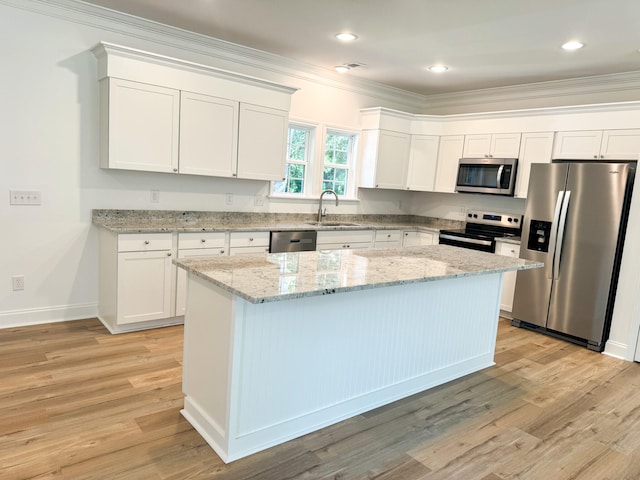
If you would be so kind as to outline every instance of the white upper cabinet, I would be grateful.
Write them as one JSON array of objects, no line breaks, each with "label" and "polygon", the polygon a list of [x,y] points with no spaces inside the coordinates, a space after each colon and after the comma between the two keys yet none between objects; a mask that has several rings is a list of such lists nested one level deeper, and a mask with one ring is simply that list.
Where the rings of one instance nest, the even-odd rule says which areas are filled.
[{"label": "white upper cabinet", "polygon": [[426,135],[412,135],[411,140],[407,178],[407,184],[406,188],[413,191],[434,191],[438,156],[438,150],[440,138],[438,136]]},{"label": "white upper cabinet", "polygon": [[134,170],[164,172],[174,172],[178,170],[179,118],[180,92],[174,89],[113,78],[108,78],[101,81],[101,139],[100,166],[104,168],[112,168]]},{"label": "white upper cabinet", "polygon": [[517,158],[520,146],[521,133],[508,133],[506,134],[482,134],[466,135],[464,142],[463,158]]},{"label": "white upper cabinet", "polygon": [[436,174],[435,191],[442,192],[453,193],[455,190],[458,166],[462,154],[465,137],[462,135],[454,135],[450,136],[444,136],[440,137]]},{"label": "white upper cabinet", "polygon": [[235,176],[237,171],[237,155],[239,102],[215,97],[188,92],[181,92],[180,115],[179,173],[228,177]]},{"label": "white upper cabinet", "polygon": [[362,133],[362,157],[363,163],[362,167],[361,186],[389,189],[405,189],[406,185],[411,141],[411,136],[406,133],[382,130],[367,130]]},{"label": "white upper cabinet", "polygon": [[276,109],[246,104],[240,104],[240,114],[238,148],[238,165],[237,174],[238,178],[279,181],[284,180],[286,159],[288,120],[288,112]]},{"label": "white upper cabinet", "polygon": [[518,161],[515,194],[514,196],[518,198],[527,198],[527,193],[531,167],[532,163],[550,163],[554,140],[554,132],[540,132],[538,133],[523,133]]},{"label": "white upper cabinet", "polygon": [[566,131],[557,133],[553,151],[553,159],[604,160],[638,160],[640,152],[640,129],[626,129],[620,130]]},{"label": "white upper cabinet", "polygon": [[91,50],[98,60],[98,76],[101,86],[101,167],[108,168],[268,180],[283,180],[286,159],[286,140],[291,96],[296,89],[264,80],[147,52],[103,42]]}]

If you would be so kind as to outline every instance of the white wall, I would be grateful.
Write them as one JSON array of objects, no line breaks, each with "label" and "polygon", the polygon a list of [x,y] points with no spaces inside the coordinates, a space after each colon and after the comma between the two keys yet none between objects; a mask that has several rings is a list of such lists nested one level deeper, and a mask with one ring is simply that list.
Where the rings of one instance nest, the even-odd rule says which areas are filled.
[{"label": "white wall", "polygon": [[[254,195],[268,195],[268,182],[150,173],[103,170],[98,167],[98,109],[99,103],[96,60],[89,50],[101,40],[210,65],[271,80],[301,88],[292,98],[292,117],[311,120],[326,125],[359,129],[359,109],[383,104],[391,108],[404,108],[408,99],[398,95],[395,104],[384,89],[372,89],[374,94],[366,95],[328,75],[324,83],[310,75],[286,74],[267,65],[264,69],[253,68],[240,56],[237,62],[228,61],[229,52],[213,49],[207,39],[177,31],[171,37],[158,27],[139,28],[134,20],[124,18],[125,23],[86,14],[97,9],[83,7],[79,13],[74,2],[60,0],[60,4],[75,7],[69,9],[36,0],[0,0],[0,38],[5,46],[2,69],[3,99],[0,115],[2,128],[2,162],[0,215],[4,231],[0,263],[0,327],[25,323],[88,317],[96,314],[97,292],[97,234],[91,223],[91,210],[95,208],[315,212],[317,201],[267,201],[264,207],[254,207]],[[403,213],[397,198],[405,198],[405,205],[410,204],[410,194],[394,195],[388,192],[364,191],[359,202],[344,202],[331,213]],[[8,206],[9,190],[41,190],[42,206]],[[25,275],[25,291],[13,292],[11,286],[12,275]],[[160,191],[160,203],[150,203],[150,190]],[[231,207],[224,205],[224,193],[233,193],[234,201]]]}]

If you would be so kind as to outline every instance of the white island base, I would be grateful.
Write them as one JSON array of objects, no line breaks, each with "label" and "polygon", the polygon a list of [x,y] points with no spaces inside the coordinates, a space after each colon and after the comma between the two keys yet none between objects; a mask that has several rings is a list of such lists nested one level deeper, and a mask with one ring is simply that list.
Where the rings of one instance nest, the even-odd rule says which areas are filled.
[{"label": "white island base", "polygon": [[251,303],[189,272],[188,304],[185,327],[183,390],[185,394],[183,415],[226,463],[232,461],[394,401],[493,365],[502,278],[501,273],[483,274],[257,304]]}]

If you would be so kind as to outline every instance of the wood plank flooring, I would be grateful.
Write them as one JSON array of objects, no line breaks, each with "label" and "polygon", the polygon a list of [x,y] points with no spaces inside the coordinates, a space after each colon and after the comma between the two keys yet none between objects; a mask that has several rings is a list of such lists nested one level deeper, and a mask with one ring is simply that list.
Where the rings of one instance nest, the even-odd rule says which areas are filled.
[{"label": "wood plank flooring", "polygon": [[353,418],[225,466],[213,451],[179,414],[183,399],[181,391],[182,326],[112,336],[94,319],[38,326],[0,330],[0,480],[37,479],[113,479],[320,480],[376,479],[381,480],[539,480],[640,480],[640,364],[620,361],[549,337],[512,327],[507,320],[501,319],[494,367]]}]

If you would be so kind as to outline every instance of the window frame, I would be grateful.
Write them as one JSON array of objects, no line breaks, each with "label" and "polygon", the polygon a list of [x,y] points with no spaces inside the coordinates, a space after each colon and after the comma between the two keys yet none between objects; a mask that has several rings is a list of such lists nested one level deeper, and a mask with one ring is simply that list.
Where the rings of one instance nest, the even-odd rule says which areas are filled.
[{"label": "window frame", "polygon": [[[303,188],[302,192],[279,192],[275,191],[275,185],[281,181],[275,181],[271,182],[270,191],[270,196],[284,198],[309,198],[313,192],[313,159],[315,155],[315,146],[317,131],[317,125],[312,123],[302,121],[290,120],[287,129],[287,157],[285,161],[285,179],[281,182],[286,182],[289,180],[288,175],[288,164],[304,165]],[[304,130],[307,134],[305,152],[305,161],[288,159],[289,147],[289,134],[291,129]]]},{"label": "window frame", "polygon": [[[319,166],[319,180],[317,183],[320,193],[324,190],[323,186],[324,180],[324,167],[327,166],[347,170],[347,179],[344,195],[339,195],[340,200],[349,200],[356,199],[356,181],[358,172],[357,169],[358,143],[359,143],[360,131],[344,127],[332,125],[326,125],[323,130],[321,155],[322,161],[318,162]],[[340,164],[325,164],[325,158],[327,138],[329,134],[345,136],[349,137],[349,149],[347,163],[346,165]]]}]

